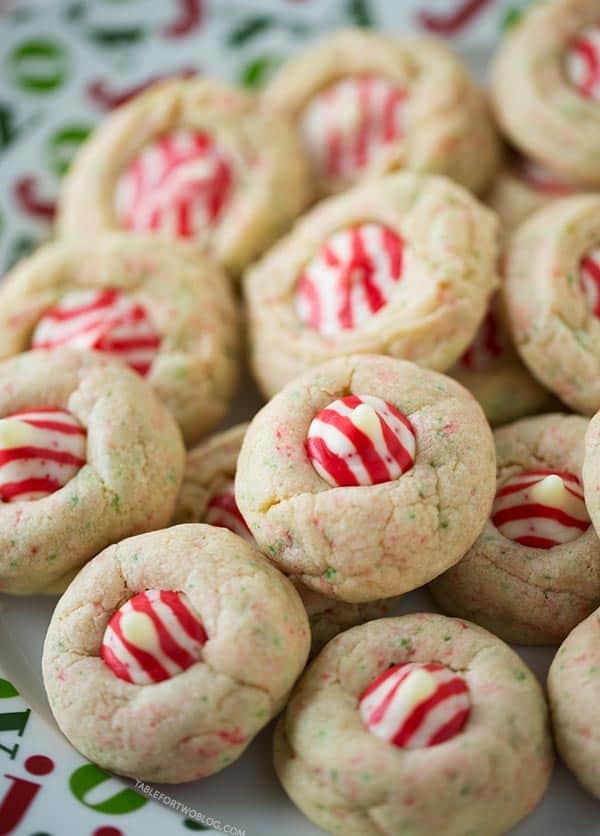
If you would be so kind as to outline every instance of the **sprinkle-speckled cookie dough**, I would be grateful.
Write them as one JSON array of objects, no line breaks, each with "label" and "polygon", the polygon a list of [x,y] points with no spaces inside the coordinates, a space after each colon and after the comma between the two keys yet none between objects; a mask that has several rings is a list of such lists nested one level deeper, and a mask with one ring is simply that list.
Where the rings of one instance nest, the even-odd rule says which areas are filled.
[{"label": "sprinkle-speckled cookie dough", "polygon": [[111,114],[84,145],[71,166],[61,193],[58,224],[60,234],[84,239],[106,230],[120,229],[149,233],[171,240],[189,239],[205,245],[230,272],[237,273],[276,239],[310,200],[312,187],[307,160],[291,125],[280,115],[274,116],[251,95],[207,79],[177,79],[156,84]]},{"label": "sprinkle-speckled cookie dough", "polygon": [[492,100],[500,126],[519,149],[569,180],[596,186],[600,184],[600,157],[597,150],[600,142],[600,76],[598,72],[600,53],[600,15],[597,0],[554,0],[554,2],[534,4],[507,34],[496,55],[492,70]]},{"label": "sprinkle-speckled cookie dough", "polygon": [[143,780],[177,783],[206,777],[234,762],[264,725],[281,709],[288,693],[305,664],[311,642],[306,613],[293,586],[250,545],[227,530],[204,525],[185,525],[127,539],[106,549],[79,573],[59,602],[48,629],[43,654],[44,683],[55,719],[70,742],[88,759],[115,772]]},{"label": "sprinkle-speckled cookie dough", "polygon": [[142,378],[128,369],[95,353],[58,349],[52,352],[39,351],[22,354],[0,365],[0,591],[17,594],[61,592],[79,567],[107,545],[126,536],[168,525],[183,473],[184,451],[181,436],[171,416]]},{"label": "sprinkle-speckled cookie dough", "polygon": [[533,673],[513,651],[495,636],[469,623],[430,613],[375,621],[352,629],[332,640],[301,678],[277,727],[274,748],[276,770],[287,794],[310,819],[329,833],[350,836],[428,836],[432,834],[500,836],[530,812],[540,800],[548,784],[553,758],[544,697]]},{"label": "sprinkle-speckled cookie dough", "polygon": [[531,216],[514,234],[505,252],[504,282],[503,286],[512,335],[520,355],[537,379],[576,411],[592,415],[600,406],[600,196],[588,194],[561,199]]},{"label": "sprinkle-speckled cookie dough", "polygon": [[221,419],[227,407],[237,377],[239,320],[234,297],[226,276],[217,265],[191,244],[171,244],[144,236],[111,233],[89,242],[56,242],[43,247],[12,270],[0,285],[0,360],[31,348],[51,350],[61,347],[100,351],[130,366],[147,380],[177,419],[187,443],[195,443]]},{"label": "sprinkle-speckled cookie dough", "polygon": [[[248,424],[242,424],[214,436],[188,453],[185,471],[173,518],[173,523],[206,523],[227,528],[245,539],[256,547],[256,543],[239,510],[234,496],[234,482],[238,455]],[[387,615],[392,601],[380,600],[363,603],[351,603],[335,600],[310,589],[294,578],[294,583],[308,614],[312,637],[311,654],[316,653],[324,644],[341,631],[360,623]]]},{"label": "sprinkle-speckled cookie dough", "polygon": [[541,410],[550,403],[551,394],[535,380],[521,361],[512,344],[498,294],[493,297],[489,308],[472,343],[455,364],[446,372],[470,390],[482,407],[490,425],[497,426]]},{"label": "sprinkle-speckled cookie dough", "polygon": [[505,640],[521,644],[557,644],[583,619],[600,604],[600,542],[591,524],[583,494],[582,471],[587,420],[575,415],[550,414],[518,421],[495,432],[497,463],[497,491],[491,514],[478,539],[462,560],[430,584],[430,589],[437,603],[449,614],[468,618],[491,630]]},{"label": "sprinkle-speckled cookie dough", "polygon": [[[374,355],[358,355],[325,363],[289,384],[258,413],[247,431],[239,458],[235,489],[239,508],[262,550],[288,575],[294,576],[313,589],[345,601],[358,602],[397,595],[422,585],[458,560],[474,541],[490,511],[494,490],[495,458],[491,431],[479,406],[467,391],[451,379],[400,360]],[[314,458],[315,439],[319,439],[320,463]],[[399,474],[396,456],[405,459]],[[308,435],[315,421],[319,432]],[[415,449],[407,459],[407,444]],[[330,478],[322,478],[323,463]]]},{"label": "sprinkle-speckled cookie dough", "polygon": [[498,159],[498,142],[483,96],[471,80],[457,57],[440,42],[423,38],[392,38],[362,29],[341,31],[313,46],[287,62],[265,89],[263,97],[269,106],[292,119],[312,162],[321,194],[337,192],[363,179],[398,169],[444,174],[476,192],[485,189],[495,171]]},{"label": "sprinkle-speckled cookie dough", "polygon": [[248,310],[253,372],[263,392],[269,396],[306,369],[335,357],[356,353],[378,353],[404,358],[441,371],[453,364],[472,340],[496,286],[497,222],[493,214],[466,191],[445,178],[396,172],[318,204],[297,223],[296,227],[247,272],[244,282]]},{"label": "sprinkle-speckled cookie dough", "polygon": [[554,736],[559,752],[569,768],[587,790],[600,799],[600,610],[597,610],[573,629],[559,649],[550,667],[547,685],[553,724]]}]

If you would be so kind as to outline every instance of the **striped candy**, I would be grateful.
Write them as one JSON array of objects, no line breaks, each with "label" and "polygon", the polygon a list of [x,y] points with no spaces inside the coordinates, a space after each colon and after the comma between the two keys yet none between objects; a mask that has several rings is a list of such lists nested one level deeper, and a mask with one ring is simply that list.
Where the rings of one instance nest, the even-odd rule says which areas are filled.
[{"label": "striped candy", "polygon": [[15,413],[0,420],[0,499],[5,502],[32,500],[43,498],[57,491],[73,478],[86,461],[86,431],[71,413],[59,407],[47,407]]},{"label": "striped candy", "polygon": [[305,145],[318,171],[327,176],[348,181],[355,180],[362,170],[366,167],[392,143],[403,138],[405,131],[406,109],[406,91],[382,78],[367,76],[349,77],[330,85],[314,96],[304,110],[300,122],[300,130]]},{"label": "striped candy", "polygon": [[595,317],[600,318],[600,246],[592,248],[582,259],[580,266],[580,284],[587,302],[589,309]]},{"label": "striped candy", "polygon": [[184,593],[152,589],[135,595],[113,614],[105,631],[101,651],[103,660],[117,677],[133,684],[142,685],[162,681],[184,671],[200,659],[202,648],[208,638],[201,621]]},{"label": "striped candy", "polygon": [[469,688],[464,678],[445,666],[435,663],[426,664],[415,662],[396,665],[385,671],[368,686],[359,698],[359,712],[364,725],[372,734],[401,748],[412,749],[429,747],[449,740],[462,731],[469,717],[471,706]]},{"label": "striped candy", "polygon": [[254,545],[254,539],[238,507],[235,497],[234,480],[228,480],[217,493],[210,498],[205,517],[205,522],[211,525],[226,528]]},{"label": "striped candy", "polygon": [[416,445],[414,429],[408,419],[393,406],[381,398],[365,395],[350,395],[335,401],[316,415],[310,425],[306,445],[308,457],[318,474],[332,486],[348,486],[371,485],[396,479],[414,466]]},{"label": "striped candy", "polygon": [[566,58],[566,70],[568,79],[583,96],[600,101],[600,23],[584,29],[568,46]]},{"label": "striped candy", "polygon": [[492,302],[487,312],[472,343],[458,361],[459,365],[466,371],[479,372],[488,370],[498,358],[504,354],[506,345],[505,339],[501,329],[497,310]]},{"label": "striped candy", "polygon": [[567,196],[572,194],[577,190],[572,184],[565,181],[558,175],[531,159],[526,157],[520,156],[517,162],[517,174],[532,188],[538,192],[554,196]]},{"label": "striped candy", "polygon": [[172,237],[201,237],[206,235],[208,229],[217,223],[233,190],[234,175],[232,166],[213,138],[208,133],[180,130],[160,137],[146,146],[135,156],[119,179],[115,195],[115,207],[120,224],[129,230],[160,232]]},{"label": "striped candy", "polygon": [[366,223],[337,232],[326,241],[307,265],[298,280],[295,299],[296,313],[300,321],[325,337],[333,338],[345,330],[357,328],[390,301],[402,276],[403,266],[403,240],[388,227],[374,223]]},{"label": "striped candy", "polygon": [[492,511],[492,522],[503,536],[524,546],[545,549],[569,542],[577,538],[589,528],[590,520],[586,508],[580,481],[574,474],[549,470],[534,470],[521,473],[507,480],[497,493]]},{"label": "striped candy", "polygon": [[102,351],[128,365],[142,375],[146,375],[159,349],[161,340],[144,306],[124,293],[109,289],[90,289],[69,292],[39,320],[32,337],[32,347],[38,349],[51,349],[64,346],[78,349]]}]

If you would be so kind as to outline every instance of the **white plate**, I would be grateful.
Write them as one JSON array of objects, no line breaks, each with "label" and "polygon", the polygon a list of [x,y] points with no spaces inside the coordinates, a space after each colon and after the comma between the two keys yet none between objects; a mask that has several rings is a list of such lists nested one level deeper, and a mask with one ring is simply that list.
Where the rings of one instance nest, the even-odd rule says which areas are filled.
[{"label": "white plate", "polygon": [[[56,172],[82,130],[102,118],[101,96],[90,97],[90,90],[116,96],[156,74],[195,66],[224,79],[240,80],[313,37],[369,14],[380,28],[393,33],[417,27],[422,9],[445,13],[455,11],[462,0],[335,0],[306,2],[222,0],[207,4],[192,0],[130,0],[126,2],[58,0],[49,4],[18,3],[18,14],[0,16],[0,138],[14,135],[17,140],[0,149],[0,264],[5,266],[18,253],[49,235],[45,213],[58,188]],[[0,836],[159,836],[203,831],[258,836],[314,836],[320,832],[289,803],[274,775],[270,753],[272,727],[265,730],[236,764],[204,782],[152,788],[166,796],[161,803],[132,792],[132,783],[117,779],[88,763],[65,741],[53,722],[41,683],[40,658],[44,633],[54,605],[53,599],[0,597]],[[599,836],[600,806],[581,789],[561,765],[557,765],[550,789],[540,807],[513,832],[517,836]],[[451,36],[453,45],[461,49],[475,70],[480,72],[507,13],[522,3],[488,0],[478,16]],[[251,417],[259,402],[250,386],[233,407],[227,425]],[[552,649],[524,649],[522,654],[543,681],[552,656]],[[405,596],[397,612],[434,610],[427,594],[421,591]],[[188,12],[205,7],[203,17],[185,33],[185,22],[195,22]],[[23,200],[23,182],[29,179],[29,199]]]}]

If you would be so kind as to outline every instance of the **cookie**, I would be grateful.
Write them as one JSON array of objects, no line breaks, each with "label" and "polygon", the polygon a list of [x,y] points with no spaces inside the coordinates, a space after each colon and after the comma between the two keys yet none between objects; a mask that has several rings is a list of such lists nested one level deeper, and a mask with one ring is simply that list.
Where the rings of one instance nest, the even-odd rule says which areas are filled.
[{"label": "cookie", "polygon": [[503,286],[513,339],[521,357],[537,379],[574,410],[590,415],[600,407],[600,196],[588,194],[561,199],[531,216],[513,236],[505,252],[505,280]]},{"label": "cookie", "polygon": [[311,639],[305,611],[294,587],[251,546],[227,530],[204,525],[185,525],[127,539],[105,549],[79,573],[57,605],[47,632],[43,655],[44,682],[53,715],[66,737],[86,758],[114,772],[147,781],[177,783],[206,777],[235,761],[262,727],[281,709],[288,693],[305,664]]},{"label": "cookie", "polygon": [[325,363],[289,384],[255,416],[246,434],[239,457],[235,488],[237,503],[260,548],[285,572],[320,593],[354,603],[398,595],[422,585],[459,560],[476,538],[490,510],[494,492],[495,459],[491,431],[479,406],[466,390],[451,379],[400,360],[373,355],[358,355]]},{"label": "cookie", "polygon": [[406,173],[394,173],[318,204],[300,220],[296,227],[247,272],[244,283],[249,319],[252,370],[263,392],[269,397],[304,370],[332,358],[355,353],[379,353],[403,358],[440,371],[449,368],[469,345],[486,310],[490,295],[496,286],[496,220],[492,213],[463,189],[444,178]]},{"label": "cookie", "polygon": [[[248,424],[242,424],[214,436],[188,453],[185,471],[173,518],[173,523],[206,523],[227,528],[245,539],[253,546],[257,547],[253,537],[236,503],[234,491],[234,482],[238,455]],[[297,580],[292,579],[307,611],[311,630],[311,654],[315,653],[334,636],[343,630],[363,622],[386,615],[390,607],[390,602],[385,600],[353,604],[332,599],[310,589]]]},{"label": "cookie", "polygon": [[600,140],[600,76],[597,71],[600,55],[600,29],[597,0],[554,0],[555,2],[534,4],[508,32],[498,50],[492,65],[491,82],[492,105],[501,128],[518,149],[569,180],[591,186],[600,186],[600,158],[597,151]]},{"label": "cookie", "polygon": [[445,612],[475,621],[507,641],[528,645],[559,644],[573,627],[600,605],[600,543],[591,523],[584,499],[582,472],[584,460],[584,441],[588,423],[581,415],[548,414],[518,421],[495,432],[497,463],[497,491],[492,511],[478,539],[462,560],[430,584],[433,597]]},{"label": "cookie", "polygon": [[597,610],[573,629],[559,649],[550,667],[547,684],[555,739],[559,751],[566,764],[585,788],[600,800],[600,738],[598,717],[600,702],[600,610]]},{"label": "cookie", "polygon": [[484,190],[493,175],[498,161],[498,140],[482,95],[473,83],[458,58],[440,42],[421,38],[392,38],[362,29],[347,29],[321,41],[287,62],[265,88],[263,97],[266,104],[293,121],[311,160],[320,192],[326,194],[340,191],[362,180],[400,169],[446,175],[475,191]]},{"label": "cookie", "polygon": [[60,234],[78,239],[92,238],[102,231],[118,229],[147,233],[173,240],[187,239],[206,246],[227,269],[235,274],[262,252],[285,229],[311,198],[312,189],[307,160],[293,129],[283,117],[270,114],[252,95],[207,79],[176,78],[153,85],[107,117],[77,155],[63,184],[59,208],[58,227]]},{"label": "cookie", "polygon": [[536,211],[558,199],[576,194],[584,189],[531,159],[519,154],[510,154],[506,163],[497,174],[490,190],[486,195],[486,202],[498,215],[500,222],[501,237],[507,241],[520,224]]},{"label": "cookie", "polygon": [[585,440],[585,453],[583,463],[582,478],[584,489],[586,506],[596,532],[600,537],[600,414],[596,414],[588,424]]},{"label": "cookie", "polygon": [[481,405],[490,425],[496,426],[539,411],[549,404],[550,394],[533,377],[521,361],[512,344],[498,294],[492,298],[487,312],[472,343],[448,373],[470,391]]},{"label": "cookie", "polygon": [[52,352],[32,351],[0,363],[0,591],[14,594],[53,593],[63,590],[77,569],[110,543],[133,534],[163,527],[171,518],[183,471],[184,449],[179,430],[168,411],[141,377],[119,363],[111,362],[98,353],[58,349]]},{"label": "cookie", "polygon": [[51,350],[60,347],[100,351],[132,368],[147,380],[174,415],[188,444],[196,442],[222,418],[230,399],[237,376],[239,319],[233,292],[222,270],[191,244],[171,244],[145,236],[111,233],[88,242],[59,241],[44,246],[14,268],[0,285],[0,360],[32,348]]},{"label": "cookie", "polygon": [[354,628],[332,640],[302,676],[277,727],[274,745],[275,767],[283,787],[302,812],[329,833],[355,836],[401,835],[426,836],[430,834],[496,836],[506,832],[538,805],[549,781],[553,760],[544,696],[536,678],[516,653],[493,635],[469,623],[430,613],[376,621]]}]

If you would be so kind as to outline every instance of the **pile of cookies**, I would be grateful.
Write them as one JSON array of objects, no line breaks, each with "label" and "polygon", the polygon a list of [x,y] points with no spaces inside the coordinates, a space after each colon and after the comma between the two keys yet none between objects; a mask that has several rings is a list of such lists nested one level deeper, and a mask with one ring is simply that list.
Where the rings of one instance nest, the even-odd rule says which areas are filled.
[{"label": "pile of cookies", "polygon": [[[555,741],[570,769],[600,799],[600,439],[600,407],[600,6],[597,0],[552,0],[533,7],[507,33],[493,61],[489,98],[472,82],[457,57],[438,41],[355,30],[336,34],[289,61],[257,96],[205,79],[177,79],[157,84],[115,111],[83,146],[63,184],[56,239],[15,267],[0,286],[0,590],[8,594],[62,593],[49,626],[43,654],[44,683],[57,724],[79,752],[107,769],[146,781],[181,782],[207,777],[237,760],[263,726],[280,713],[273,744],[276,771],[286,792],[305,814],[328,832],[360,836],[502,834],[534,809],[547,788],[554,759],[547,696]],[[250,422],[212,436],[235,393],[246,331],[251,372],[268,402]],[[530,670],[506,643],[559,645],[545,693]],[[389,617],[395,598],[426,584],[443,613]]]}]

